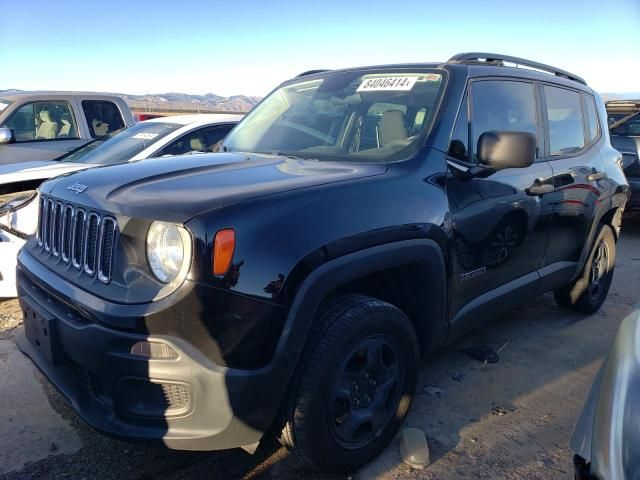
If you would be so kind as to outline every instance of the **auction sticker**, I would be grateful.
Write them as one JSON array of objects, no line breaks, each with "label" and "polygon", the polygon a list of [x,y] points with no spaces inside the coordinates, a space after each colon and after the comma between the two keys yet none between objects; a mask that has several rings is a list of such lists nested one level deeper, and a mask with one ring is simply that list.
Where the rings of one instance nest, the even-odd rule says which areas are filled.
[{"label": "auction sticker", "polygon": [[138,133],[131,137],[131,138],[138,139],[149,140],[153,139],[159,135],[156,133],[147,133],[141,132],[143,133]]},{"label": "auction sticker", "polygon": [[364,80],[357,89],[356,92],[379,91],[410,91],[416,83],[417,77],[394,76],[392,77],[377,77]]}]

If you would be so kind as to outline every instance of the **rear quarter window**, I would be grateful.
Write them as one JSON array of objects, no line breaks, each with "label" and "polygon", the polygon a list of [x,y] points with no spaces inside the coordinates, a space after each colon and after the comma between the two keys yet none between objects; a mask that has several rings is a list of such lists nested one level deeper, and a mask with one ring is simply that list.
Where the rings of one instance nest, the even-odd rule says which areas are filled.
[{"label": "rear quarter window", "polygon": [[600,132],[600,125],[599,118],[595,101],[594,97],[590,95],[584,95],[585,103],[588,122],[589,142],[594,141],[598,136]]},{"label": "rear quarter window", "polygon": [[82,106],[90,133],[93,138],[101,137],[107,134],[123,128],[125,124],[120,111],[116,104],[110,101],[100,100],[82,100]]}]

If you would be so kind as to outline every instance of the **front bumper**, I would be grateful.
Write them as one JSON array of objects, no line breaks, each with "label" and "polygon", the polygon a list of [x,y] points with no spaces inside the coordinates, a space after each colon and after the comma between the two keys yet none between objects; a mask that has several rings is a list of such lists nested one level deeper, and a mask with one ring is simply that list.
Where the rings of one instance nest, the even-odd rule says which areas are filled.
[{"label": "front bumper", "polygon": [[16,281],[16,260],[18,252],[25,243],[25,240],[0,229],[0,298],[12,298],[17,296]]},{"label": "front bumper", "polygon": [[[240,447],[254,447],[273,421],[286,387],[286,377],[279,374],[275,367],[250,370],[228,368],[217,364],[190,343],[174,335],[127,331],[90,320],[91,301],[81,305],[60,292],[75,288],[59,279],[54,284],[46,279],[53,274],[46,269],[34,274],[18,260],[18,290],[26,330],[16,340],[19,347],[70,402],[81,418],[97,430],[110,435],[132,440],[157,440],[171,448],[190,450],[213,450]],[[160,344],[165,358],[144,356],[133,347],[140,342]],[[120,306],[94,298],[95,302],[101,302],[108,311]],[[77,296],[87,296],[86,291]]]}]

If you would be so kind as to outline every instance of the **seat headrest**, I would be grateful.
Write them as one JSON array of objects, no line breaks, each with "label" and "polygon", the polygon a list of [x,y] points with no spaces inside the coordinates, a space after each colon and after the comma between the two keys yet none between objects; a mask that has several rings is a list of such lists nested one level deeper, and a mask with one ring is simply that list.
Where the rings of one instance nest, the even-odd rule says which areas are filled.
[{"label": "seat headrest", "polygon": [[206,147],[204,140],[200,137],[192,137],[190,140],[190,151],[203,151],[207,148]]},{"label": "seat headrest", "polygon": [[50,112],[47,110],[41,110],[38,115],[39,115],[39,119],[43,122],[53,122]]},{"label": "seat headrest", "polygon": [[95,135],[98,136],[103,136],[109,133],[109,124],[99,119],[95,118],[92,121],[92,127]]},{"label": "seat headrest", "polygon": [[403,140],[407,138],[407,130],[404,124],[404,113],[399,110],[389,110],[384,113],[381,118],[379,127],[380,129],[380,141],[383,146],[388,143],[397,140]]}]

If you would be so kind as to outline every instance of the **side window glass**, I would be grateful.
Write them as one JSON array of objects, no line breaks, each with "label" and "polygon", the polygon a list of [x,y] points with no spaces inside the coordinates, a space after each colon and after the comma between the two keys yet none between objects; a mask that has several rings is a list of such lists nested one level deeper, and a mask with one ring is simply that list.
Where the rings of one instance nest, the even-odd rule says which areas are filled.
[{"label": "side window glass", "polygon": [[122,116],[118,108],[113,102],[100,100],[82,100],[82,106],[86,120],[89,127],[90,133],[93,138],[101,137],[109,133],[120,129],[125,126]]},{"label": "side window glass", "polygon": [[594,96],[589,95],[585,95],[585,100],[587,115],[589,123],[589,142],[595,140],[599,133],[599,119]]},{"label": "side window glass", "polygon": [[[611,134],[617,136],[640,136],[640,114],[637,114],[621,124],[611,130]],[[610,125],[629,116],[631,112],[626,113],[617,114],[609,114],[608,123]]]},{"label": "side window glass", "polygon": [[560,156],[577,152],[581,150],[585,146],[583,119],[579,96],[577,92],[556,87],[546,86],[544,88],[546,103],[547,117],[549,132],[550,156]]},{"label": "side window glass", "polygon": [[187,134],[177,139],[160,151],[156,156],[175,155],[180,155],[188,153],[205,152],[211,152],[214,145],[224,138],[224,137],[231,129],[233,125],[222,125],[218,126],[203,128]]},{"label": "side window glass", "polygon": [[468,114],[468,101],[466,95],[459,112],[452,134],[448,150],[448,155],[453,158],[465,162],[470,162],[469,153],[469,137]]},{"label": "side window glass", "polygon": [[69,103],[65,101],[40,101],[26,104],[19,108],[7,121],[4,126],[13,130],[17,142],[40,140],[73,139],[78,138],[77,126]]},{"label": "side window glass", "polygon": [[507,131],[528,132],[537,136],[538,130],[537,126],[536,105],[534,89],[534,84],[516,81],[479,81],[472,84],[473,117],[472,122],[472,144],[474,148],[474,161],[477,161],[477,142],[482,134],[489,131]]}]

